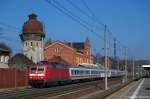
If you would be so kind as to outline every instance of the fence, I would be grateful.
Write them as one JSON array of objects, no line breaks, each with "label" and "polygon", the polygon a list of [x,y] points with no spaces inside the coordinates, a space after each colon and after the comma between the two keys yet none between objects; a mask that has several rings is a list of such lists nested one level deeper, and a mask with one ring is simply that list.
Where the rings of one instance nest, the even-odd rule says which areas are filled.
[{"label": "fence", "polygon": [[27,86],[28,83],[27,70],[23,70],[13,69],[4,69],[0,68],[0,88],[11,88]]}]

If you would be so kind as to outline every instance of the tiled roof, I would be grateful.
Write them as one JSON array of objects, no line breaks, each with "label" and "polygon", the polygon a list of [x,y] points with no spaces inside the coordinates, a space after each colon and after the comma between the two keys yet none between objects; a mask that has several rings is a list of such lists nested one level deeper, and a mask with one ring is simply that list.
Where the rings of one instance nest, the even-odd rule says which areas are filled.
[{"label": "tiled roof", "polygon": [[32,64],[34,63],[24,55],[20,53],[18,53],[12,57],[9,61],[8,63],[10,66],[13,65],[19,65],[17,66],[21,65]]}]

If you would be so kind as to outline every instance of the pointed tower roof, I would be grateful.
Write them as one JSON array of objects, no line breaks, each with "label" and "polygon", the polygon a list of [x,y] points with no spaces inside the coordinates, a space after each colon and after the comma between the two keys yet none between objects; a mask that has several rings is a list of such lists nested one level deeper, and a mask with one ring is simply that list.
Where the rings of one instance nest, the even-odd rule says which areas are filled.
[{"label": "pointed tower roof", "polygon": [[86,37],[85,43],[84,47],[85,45],[85,49],[88,48],[90,48],[90,41],[88,37]]},{"label": "pointed tower roof", "polygon": [[51,43],[52,45],[52,41],[50,37],[45,44],[44,48],[45,47],[46,47],[50,45]]}]

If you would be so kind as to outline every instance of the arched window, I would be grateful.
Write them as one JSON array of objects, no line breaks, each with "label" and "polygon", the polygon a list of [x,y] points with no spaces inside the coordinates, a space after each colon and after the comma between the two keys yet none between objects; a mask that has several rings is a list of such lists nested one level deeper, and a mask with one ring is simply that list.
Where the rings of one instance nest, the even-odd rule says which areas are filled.
[{"label": "arched window", "polygon": [[9,56],[5,56],[5,63],[7,63],[9,58]]},{"label": "arched window", "polygon": [[25,43],[26,47],[28,45],[26,41]]},{"label": "arched window", "polygon": [[31,42],[31,48],[33,46],[33,42]]},{"label": "arched window", "polygon": [[87,55],[89,54],[88,50],[87,53],[86,51]]},{"label": "arched window", "polygon": [[0,62],[3,62],[3,59],[1,55],[0,60]]},{"label": "arched window", "polygon": [[60,48],[56,48],[55,51],[56,55],[59,56],[60,56],[61,52],[60,53]]},{"label": "arched window", "polygon": [[1,56],[1,61],[3,64],[4,60],[4,56]]},{"label": "arched window", "polygon": [[36,44],[37,48],[39,45],[37,41]]},{"label": "arched window", "polygon": [[31,60],[33,60],[32,56],[31,55]]}]

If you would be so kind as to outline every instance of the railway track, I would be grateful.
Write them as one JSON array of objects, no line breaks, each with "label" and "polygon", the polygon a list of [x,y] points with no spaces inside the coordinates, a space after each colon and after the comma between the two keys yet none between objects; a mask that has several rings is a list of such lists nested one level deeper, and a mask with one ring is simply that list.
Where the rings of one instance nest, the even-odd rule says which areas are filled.
[{"label": "railway track", "polygon": [[[66,93],[70,93],[68,95],[73,93],[78,92],[81,90],[93,90],[93,89],[97,90],[101,89],[101,91],[104,87],[104,82],[103,80],[99,80],[97,81],[85,82],[81,83],[71,84],[62,86],[58,86],[47,88],[41,88],[43,89],[37,88],[31,88],[18,90],[12,91],[1,92],[0,95],[0,99],[41,99],[49,97],[54,98],[55,98],[66,95]],[[115,78],[115,79],[109,81],[110,86],[112,84],[114,84],[120,82],[120,79]]]}]

